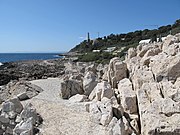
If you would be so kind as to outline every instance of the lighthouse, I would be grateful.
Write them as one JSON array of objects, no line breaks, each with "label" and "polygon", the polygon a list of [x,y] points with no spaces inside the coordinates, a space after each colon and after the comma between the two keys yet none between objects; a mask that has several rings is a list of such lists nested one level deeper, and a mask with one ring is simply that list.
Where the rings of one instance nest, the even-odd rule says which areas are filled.
[{"label": "lighthouse", "polygon": [[87,36],[87,42],[90,43],[90,35],[88,31]]}]

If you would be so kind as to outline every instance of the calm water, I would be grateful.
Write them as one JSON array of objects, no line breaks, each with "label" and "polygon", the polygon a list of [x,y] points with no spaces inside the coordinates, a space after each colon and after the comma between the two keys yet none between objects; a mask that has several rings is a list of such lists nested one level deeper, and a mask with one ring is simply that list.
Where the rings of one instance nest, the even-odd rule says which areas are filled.
[{"label": "calm water", "polygon": [[0,66],[1,64],[1,63],[8,62],[16,61],[27,60],[44,60],[48,59],[63,58],[57,55],[60,53],[0,53]]}]

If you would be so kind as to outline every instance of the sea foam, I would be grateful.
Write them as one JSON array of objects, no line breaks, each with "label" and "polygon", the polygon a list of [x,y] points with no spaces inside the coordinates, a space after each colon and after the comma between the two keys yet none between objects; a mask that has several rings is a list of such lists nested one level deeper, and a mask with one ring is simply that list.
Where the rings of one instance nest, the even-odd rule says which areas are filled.
[{"label": "sea foam", "polygon": [[2,66],[3,65],[0,61],[0,66]]}]

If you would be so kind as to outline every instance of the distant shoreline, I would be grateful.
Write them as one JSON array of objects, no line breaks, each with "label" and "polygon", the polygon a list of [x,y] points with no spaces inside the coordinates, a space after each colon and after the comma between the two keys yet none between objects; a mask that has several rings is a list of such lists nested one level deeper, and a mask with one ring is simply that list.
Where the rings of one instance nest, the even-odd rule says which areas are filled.
[{"label": "distant shoreline", "polygon": [[60,53],[0,53],[0,63],[1,63],[0,65],[4,64],[2,63],[13,62],[18,62],[25,61],[40,60],[48,60],[55,59],[64,58],[58,54]]}]

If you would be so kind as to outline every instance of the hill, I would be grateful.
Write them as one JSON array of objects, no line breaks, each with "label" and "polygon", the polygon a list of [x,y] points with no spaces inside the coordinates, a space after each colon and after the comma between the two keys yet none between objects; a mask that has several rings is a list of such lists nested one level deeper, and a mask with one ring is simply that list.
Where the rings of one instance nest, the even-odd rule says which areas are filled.
[{"label": "hill", "polygon": [[[111,58],[115,55],[120,57],[124,57],[126,51],[131,47],[136,47],[139,43],[141,40],[150,39],[153,41],[154,41],[158,38],[164,37],[170,34],[174,35],[180,32],[180,19],[177,19],[174,24],[170,25],[162,26],[157,29],[150,30],[148,29],[131,32],[124,34],[110,34],[110,35],[95,39],[96,40],[85,40],[80,43],[70,50],[70,52],[77,52],[82,54],[84,54],[78,57],[78,61],[86,61],[84,62],[92,61],[103,62],[102,60],[106,59],[106,60]],[[113,50],[112,47],[115,47]],[[93,51],[94,49],[94,53]]]}]

